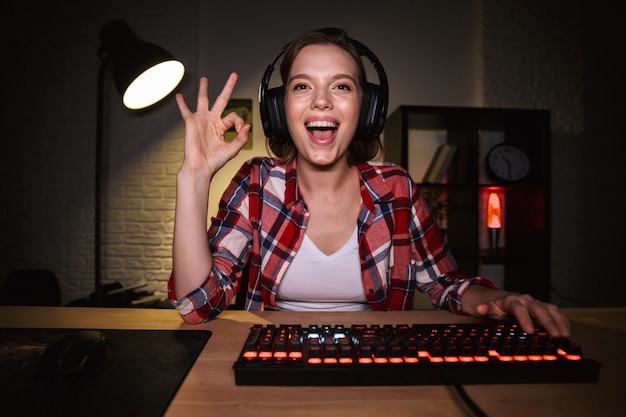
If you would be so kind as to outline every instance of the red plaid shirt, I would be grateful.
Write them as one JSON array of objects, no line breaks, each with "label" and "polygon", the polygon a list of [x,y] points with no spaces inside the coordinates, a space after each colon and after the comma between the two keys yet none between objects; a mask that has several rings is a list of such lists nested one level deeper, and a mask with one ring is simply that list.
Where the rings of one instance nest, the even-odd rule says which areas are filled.
[{"label": "red plaid shirt", "polygon": [[[243,268],[249,263],[249,279],[245,304],[247,310],[276,310],[276,294],[278,286],[301,244],[305,233],[309,214],[297,186],[295,161],[285,166],[270,158],[254,158],[242,166],[223,195],[218,212],[208,232],[210,249],[213,255],[213,271],[201,287],[179,299],[173,291],[173,274],[168,284],[169,298],[187,323],[198,323],[212,319],[230,305],[241,286]],[[358,238],[363,287],[368,304],[375,310],[404,310],[412,308],[415,289],[429,293],[433,306],[461,313],[461,296],[472,282],[496,288],[491,281],[481,277],[469,277],[458,269],[416,185],[405,170],[395,164],[370,162],[359,164],[362,203],[358,219]]]}]

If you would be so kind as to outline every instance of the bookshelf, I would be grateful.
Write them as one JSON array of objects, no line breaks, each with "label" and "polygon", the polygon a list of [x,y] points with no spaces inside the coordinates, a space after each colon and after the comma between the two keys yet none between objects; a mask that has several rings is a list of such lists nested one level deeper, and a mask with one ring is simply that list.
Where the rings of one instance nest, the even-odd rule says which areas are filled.
[{"label": "bookshelf", "polygon": [[[538,299],[549,300],[550,286],[550,221],[549,217],[550,173],[550,114],[549,110],[424,106],[412,106],[402,105],[388,116],[384,132],[385,160],[396,163],[406,168],[425,194],[437,195],[445,209],[438,222],[446,232],[446,239],[461,268],[471,275],[482,275],[494,279],[503,289],[530,294]],[[527,155],[531,165],[530,173],[523,180],[511,183],[499,181],[490,176],[485,163],[488,152],[493,147],[503,143],[514,145]],[[443,180],[433,184],[423,183],[424,176],[438,148],[446,143],[457,147]],[[492,192],[497,194],[501,203],[502,221],[497,248],[491,248],[487,223],[487,209],[489,196]]]}]

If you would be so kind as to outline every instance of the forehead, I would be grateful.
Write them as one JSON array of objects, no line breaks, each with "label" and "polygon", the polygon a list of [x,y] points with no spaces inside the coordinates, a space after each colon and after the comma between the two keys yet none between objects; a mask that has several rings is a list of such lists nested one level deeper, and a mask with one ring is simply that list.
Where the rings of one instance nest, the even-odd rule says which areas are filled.
[{"label": "forehead", "polygon": [[294,60],[291,67],[290,74],[310,74],[318,72],[327,73],[344,74],[349,75],[356,79],[358,78],[358,68],[357,64],[349,53],[336,45],[328,44],[315,44],[305,46],[299,51]]}]

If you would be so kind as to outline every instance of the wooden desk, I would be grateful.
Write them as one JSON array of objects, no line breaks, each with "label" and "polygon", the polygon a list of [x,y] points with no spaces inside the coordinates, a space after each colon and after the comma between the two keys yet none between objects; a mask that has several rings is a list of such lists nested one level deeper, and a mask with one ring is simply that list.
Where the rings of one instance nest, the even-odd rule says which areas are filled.
[{"label": "wooden desk", "polygon": [[[250,326],[255,323],[344,324],[362,323],[372,324],[469,322],[474,319],[434,310],[401,312],[331,313],[303,313],[226,311],[216,320],[196,327],[183,324],[176,311],[148,309],[114,309],[66,307],[0,307],[0,327],[21,327],[127,329],[208,329],[214,333],[169,407],[166,416],[253,416],[257,417],[326,415],[337,416],[471,416],[451,388],[445,386],[357,387],[295,387],[235,386],[232,365],[237,358]],[[626,308],[564,309],[572,324],[574,341],[581,343],[585,356],[603,362],[598,383],[552,384],[472,385],[464,387],[472,399],[490,416],[524,417],[531,416],[626,416],[626,366],[624,355],[626,348]]]}]

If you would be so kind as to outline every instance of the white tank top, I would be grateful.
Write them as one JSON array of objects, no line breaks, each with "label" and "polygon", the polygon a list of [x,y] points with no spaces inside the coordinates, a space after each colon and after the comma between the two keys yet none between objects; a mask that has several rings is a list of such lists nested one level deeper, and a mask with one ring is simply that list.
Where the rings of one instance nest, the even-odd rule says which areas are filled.
[{"label": "white tank top", "polygon": [[276,299],[278,307],[284,310],[305,311],[363,311],[372,309],[367,305],[362,282],[356,226],[353,234],[342,248],[330,255],[325,254],[305,235],[301,246],[281,281],[278,287]]}]

